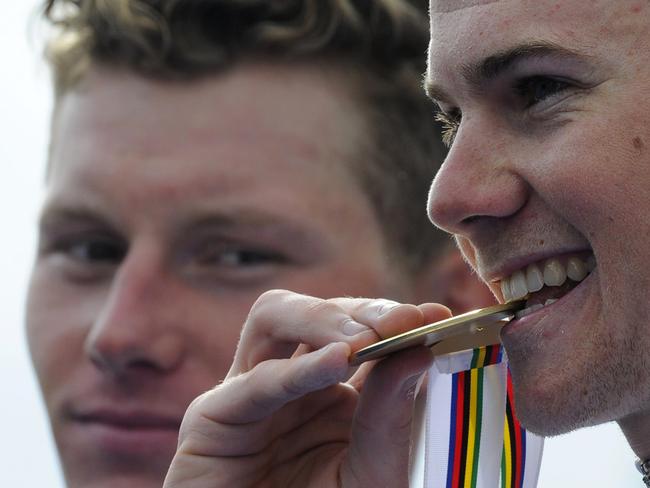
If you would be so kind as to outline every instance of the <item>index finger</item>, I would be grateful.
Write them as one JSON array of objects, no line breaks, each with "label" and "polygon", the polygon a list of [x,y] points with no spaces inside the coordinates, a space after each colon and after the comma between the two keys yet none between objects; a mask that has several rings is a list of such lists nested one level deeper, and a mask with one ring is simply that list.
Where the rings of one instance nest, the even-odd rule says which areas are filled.
[{"label": "index finger", "polygon": [[414,305],[405,305],[382,299],[341,298],[326,300],[281,290],[275,290],[262,295],[253,307],[245,324],[229,377],[248,371],[261,362],[270,359],[289,358],[300,344],[305,344],[311,349],[319,349],[333,342],[346,342],[353,351],[406,329],[422,325],[425,318],[424,312]]}]

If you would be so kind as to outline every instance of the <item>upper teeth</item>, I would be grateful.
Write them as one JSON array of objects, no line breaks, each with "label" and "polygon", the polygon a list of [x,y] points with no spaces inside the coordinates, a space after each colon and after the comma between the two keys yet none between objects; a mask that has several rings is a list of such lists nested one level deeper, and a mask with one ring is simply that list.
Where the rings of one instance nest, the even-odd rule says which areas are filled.
[{"label": "upper teeth", "polygon": [[523,298],[530,293],[538,291],[544,286],[561,286],[566,281],[567,277],[576,282],[583,280],[595,267],[595,261],[592,254],[585,259],[576,256],[572,256],[562,260],[558,258],[550,258],[542,262],[530,264],[524,269],[518,270],[509,277],[503,279],[500,283],[504,301],[506,302]]}]

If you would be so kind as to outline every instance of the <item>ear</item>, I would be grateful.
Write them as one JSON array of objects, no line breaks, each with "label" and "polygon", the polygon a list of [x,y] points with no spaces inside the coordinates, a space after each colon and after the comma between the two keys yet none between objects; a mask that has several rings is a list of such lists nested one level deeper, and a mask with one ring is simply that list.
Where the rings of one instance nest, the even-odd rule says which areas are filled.
[{"label": "ear", "polygon": [[495,304],[496,300],[487,286],[477,276],[463,259],[460,253],[455,247],[445,252],[431,263],[421,276],[418,285],[418,296],[419,302],[435,302],[443,304],[450,308],[454,315]]}]

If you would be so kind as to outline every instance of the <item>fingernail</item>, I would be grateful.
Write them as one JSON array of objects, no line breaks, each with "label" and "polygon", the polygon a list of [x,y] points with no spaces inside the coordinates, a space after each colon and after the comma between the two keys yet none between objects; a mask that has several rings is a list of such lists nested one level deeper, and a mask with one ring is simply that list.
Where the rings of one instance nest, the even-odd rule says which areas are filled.
[{"label": "fingernail", "polygon": [[421,385],[421,379],[423,378],[423,374],[418,374],[408,378],[405,382],[403,387],[407,398],[411,399],[415,398],[418,392]]},{"label": "fingernail", "polygon": [[[312,378],[309,386],[314,389],[323,387],[340,382],[345,381],[348,370],[348,364],[345,356],[341,356],[341,360],[333,363],[331,361],[327,363],[327,366],[319,368],[319,373]],[[344,343],[331,343],[311,354],[314,361],[320,362],[324,356],[329,355],[333,349],[340,347],[343,344],[347,349],[347,344]],[[320,365],[325,366],[325,362]]]},{"label": "fingernail", "polygon": [[368,331],[369,327],[357,322],[350,318],[343,323],[342,330],[343,333],[348,336],[354,336],[361,333]]},{"label": "fingernail", "polygon": [[425,379],[426,375],[426,373],[424,373],[420,375],[416,383],[415,390],[415,396],[417,397],[420,391]]},{"label": "fingernail", "polygon": [[[340,348],[345,349],[349,355],[350,349],[349,345],[345,342],[333,342],[310,354],[318,354],[324,356],[330,353],[332,349]],[[347,369],[347,359],[343,358],[345,359],[342,363]]]}]

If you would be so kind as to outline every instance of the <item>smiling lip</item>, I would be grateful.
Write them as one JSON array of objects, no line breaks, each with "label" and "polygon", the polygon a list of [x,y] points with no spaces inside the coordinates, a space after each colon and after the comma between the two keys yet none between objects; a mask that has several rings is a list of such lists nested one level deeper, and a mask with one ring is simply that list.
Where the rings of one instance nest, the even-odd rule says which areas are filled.
[{"label": "smiling lip", "polygon": [[[585,301],[587,290],[591,282],[595,279],[594,272],[583,280],[574,288],[553,303],[520,318],[515,318],[504,326],[501,330],[502,337],[515,334],[522,329],[528,329],[538,323],[542,319],[550,314],[556,314],[559,320],[563,317],[567,317],[572,316],[561,308],[572,307],[575,313],[577,303],[571,304],[572,301],[582,303]],[[561,333],[561,328],[554,323],[544,330],[543,336],[549,338],[556,333]]]},{"label": "smiling lip", "polygon": [[538,252],[520,256],[516,258],[509,259],[506,263],[503,263],[497,268],[486,270],[481,274],[481,278],[487,283],[496,284],[503,279],[510,276],[517,270],[525,269],[528,265],[551,258],[571,254],[578,254],[592,251],[585,246],[581,247],[556,249],[552,251]]},{"label": "smiling lip", "polygon": [[135,411],[129,411],[107,408],[103,408],[71,414],[70,418],[75,437],[79,442],[88,447],[116,453],[135,455],[141,454],[150,455],[175,449],[182,418],[139,410]]}]

